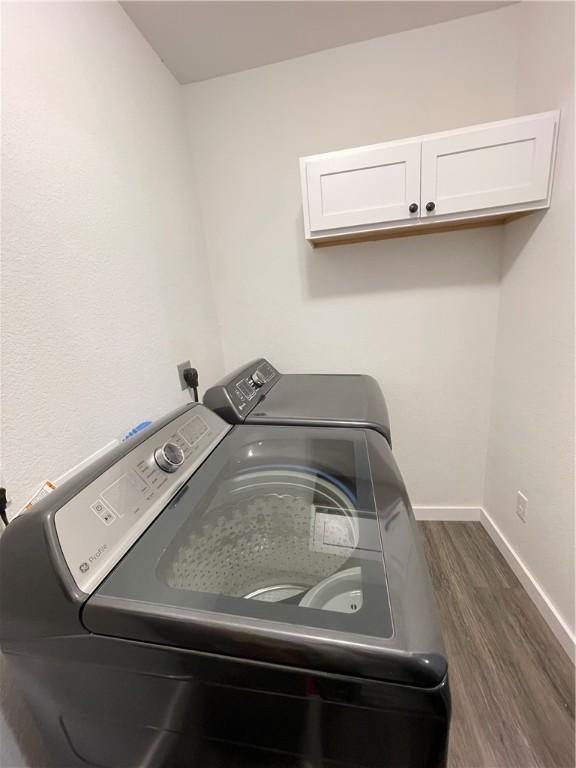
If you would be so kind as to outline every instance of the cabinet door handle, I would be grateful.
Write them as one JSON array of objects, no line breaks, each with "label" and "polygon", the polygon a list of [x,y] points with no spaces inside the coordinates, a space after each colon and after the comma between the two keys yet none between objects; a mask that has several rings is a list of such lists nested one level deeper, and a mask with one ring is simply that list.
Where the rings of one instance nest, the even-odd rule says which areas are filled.
[{"label": "cabinet door handle", "polygon": [[409,209],[410,213],[416,213],[418,210],[418,204],[416,203],[412,203],[409,205]]},{"label": "cabinet door handle", "polygon": [[426,209],[429,213],[430,212],[434,211],[435,207],[436,207],[434,202],[431,201],[426,204]]}]

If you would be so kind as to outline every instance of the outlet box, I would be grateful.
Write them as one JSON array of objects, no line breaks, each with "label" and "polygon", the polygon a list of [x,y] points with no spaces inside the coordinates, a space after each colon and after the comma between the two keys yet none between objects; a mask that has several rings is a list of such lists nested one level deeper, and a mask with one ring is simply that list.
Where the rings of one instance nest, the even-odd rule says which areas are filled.
[{"label": "outlet box", "polygon": [[517,492],[516,509],[516,513],[520,519],[524,522],[526,522],[526,518],[528,502],[528,499],[526,495],[520,491]]},{"label": "outlet box", "polygon": [[188,389],[188,385],[183,377],[183,371],[187,369],[192,367],[190,360],[185,362],[180,363],[177,367],[180,384],[183,391]]}]

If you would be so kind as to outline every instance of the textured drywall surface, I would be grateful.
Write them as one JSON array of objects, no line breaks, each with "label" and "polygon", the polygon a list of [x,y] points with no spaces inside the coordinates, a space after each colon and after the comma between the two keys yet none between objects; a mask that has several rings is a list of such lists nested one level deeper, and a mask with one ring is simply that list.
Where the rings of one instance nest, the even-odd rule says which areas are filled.
[{"label": "textured drywall surface", "polygon": [[120,7],[111,3],[23,4],[9,4],[4,8],[3,63],[3,429],[2,480],[17,507],[42,480],[54,478],[145,418],[155,418],[190,398],[179,387],[176,363],[192,359],[205,383],[221,373],[221,361],[214,307],[191,179],[180,89]]},{"label": "textured drywall surface", "polygon": [[[184,89],[188,125],[208,242],[207,258],[188,161],[177,86],[116,5],[74,4],[4,6],[3,456],[1,477],[18,504],[43,478],[57,475],[145,417],[153,417],[186,400],[176,382],[175,363],[190,358],[199,364],[205,384],[222,371],[218,333],[206,263],[210,260],[226,345],[226,368],[263,353],[286,371],[364,371],[377,374],[391,405],[396,450],[415,503],[432,506],[486,505],[569,625],[573,620],[573,457],[572,298],[573,272],[571,144],[570,11],[530,4],[321,54]],[[500,229],[454,233],[311,252],[303,242],[297,156],[557,107],[563,107],[559,165],[552,209]],[[42,766],[42,749],[14,683],[2,669],[0,699],[0,766]],[[521,525],[513,511],[517,486],[529,495],[528,522]],[[498,317],[500,258],[503,251],[502,298]],[[483,470],[488,445],[486,496]]]},{"label": "textured drywall surface", "polygon": [[365,372],[376,375],[390,406],[394,448],[415,505],[478,506],[482,502],[496,324],[502,228],[482,229],[314,250],[304,242],[298,160],[300,156],[510,117],[514,111],[516,35],[507,9],[348,46],[185,87],[192,150],[223,338],[227,369],[264,353],[284,371]]},{"label": "textured drywall surface", "polygon": [[[552,206],[547,212],[509,224],[505,229],[504,250],[492,414],[487,467],[485,506],[568,626],[574,631],[574,186],[574,102],[573,49],[574,7],[572,3],[525,3],[510,9],[516,20],[520,39],[516,112],[520,114],[562,108]],[[521,490],[529,499],[525,523],[515,514],[517,491]]]},{"label": "textured drywall surface", "polygon": [[[177,382],[176,363],[190,358],[198,367],[205,383],[222,373],[215,313],[191,181],[181,95],[179,87],[118,5],[113,3],[17,4],[3,5],[3,148],[2,443],[1,476],[16,509],[44,478],[54,478],[143,419],[157,417],[189,399]],[[42,750],[17,688],[2,670],[0,704],[0,764],[5,768],[26,765],[43,766]]]}]

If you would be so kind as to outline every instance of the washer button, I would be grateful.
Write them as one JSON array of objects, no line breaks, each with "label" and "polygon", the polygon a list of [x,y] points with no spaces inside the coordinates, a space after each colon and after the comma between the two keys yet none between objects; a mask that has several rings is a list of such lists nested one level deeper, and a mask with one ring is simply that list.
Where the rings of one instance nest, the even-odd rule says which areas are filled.
[{"label": "washer button", "polygon": [[113,512],[107,507],[99,500],[90,506],[93,511],[106,526],[110,525],[114,522],[116,518]]}]

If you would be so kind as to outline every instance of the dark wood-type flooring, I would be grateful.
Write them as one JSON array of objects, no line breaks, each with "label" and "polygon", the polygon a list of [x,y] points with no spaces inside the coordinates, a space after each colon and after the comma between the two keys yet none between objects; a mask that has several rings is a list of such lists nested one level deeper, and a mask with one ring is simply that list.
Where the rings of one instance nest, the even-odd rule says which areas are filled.
[{"label": "dark wood-type flooring", "polygon": [[480,523],[420,522],[441,618],[448,655],[453,709],[450,747],[449,768],[574,768],[574,668],[534,605]]}]

